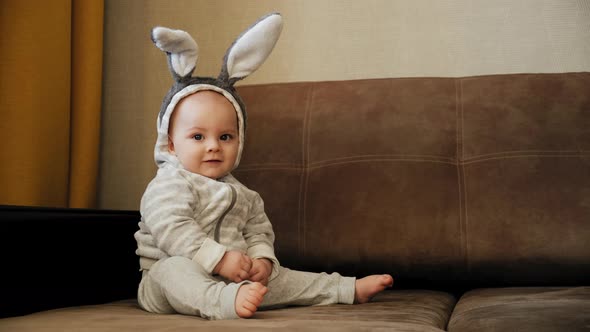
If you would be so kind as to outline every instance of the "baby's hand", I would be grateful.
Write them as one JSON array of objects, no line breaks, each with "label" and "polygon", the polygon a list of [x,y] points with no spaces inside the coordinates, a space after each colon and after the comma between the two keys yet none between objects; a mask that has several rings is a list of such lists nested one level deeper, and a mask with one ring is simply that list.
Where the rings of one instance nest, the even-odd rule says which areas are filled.
[{"label": "baby's hand", "polygon": [[272,270],[272,263],[269,259],[263,258],[254,259],[252,263],[252,267],[250,273],[249,280],[255,282],[259,282],[266,286],[268,283]]},{"label": "baby's hand", "polygon": [[238,283],[248,279],[250,274],[250,271],[253,265],[252,260],[246,255],[241,252],[237,251],[227,251],[221,260],[214,269],[213,272],[214,274],[218,274],[223,277],[234,282]]}]

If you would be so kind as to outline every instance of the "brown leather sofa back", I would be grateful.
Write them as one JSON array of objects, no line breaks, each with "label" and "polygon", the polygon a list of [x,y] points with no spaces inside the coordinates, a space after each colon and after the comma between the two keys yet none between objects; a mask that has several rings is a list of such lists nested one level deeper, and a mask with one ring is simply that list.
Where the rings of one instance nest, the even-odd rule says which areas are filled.
[{"label": "brown leather sofa back", "polygon": [[276,251],[283,265],[295,268],[356,274],[387,272],[395,275],[398,281],[411,280],[436,283],[471,282],[510,285],[579,284],[590,274],[590,97],[590,73],[566,73],[562,74],[518,74],[455,78],[414,78],[275,84],[239,87],[249,113],[245,151],[241,165],[234,173],[237,178],[261,194],[276,234]]}]

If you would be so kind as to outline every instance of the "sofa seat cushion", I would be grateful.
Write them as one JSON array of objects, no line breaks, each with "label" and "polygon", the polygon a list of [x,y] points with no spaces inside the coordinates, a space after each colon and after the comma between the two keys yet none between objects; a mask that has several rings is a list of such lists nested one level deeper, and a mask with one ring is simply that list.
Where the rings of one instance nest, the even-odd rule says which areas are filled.
[{"label": "sofa seat cushion", "polygon": [[454,310],[449,326],[449,332],[476,331],[533,331],[537,332],[552,331],[590,331],[590,287],[558,288],[533,288],[476,289],[463,295]]},{"label": "sofa seat cushion", "polygon": [[274,331],[279,329],[284,332],[292,330],[301,331],[306,330],[339,331],[444,331],[456,301],[452,295],[440,292],[417,290],[401,290],[399,291],[387,291],[374,298],[370,303],[359,305],[337,305],[306,307],[295,307],[257,312],[254,318],[222,321],[208,321],[198,317],[178,315],[161,315],[148,313],[140,309],[135,300],[128,300],[99,305],[83,306],[58,309],[17,317],[8,318],[0,320],[0,331],[34,331],[55,332],[88,330],[95,331],[173,331],[177,332],[186,331]]}]

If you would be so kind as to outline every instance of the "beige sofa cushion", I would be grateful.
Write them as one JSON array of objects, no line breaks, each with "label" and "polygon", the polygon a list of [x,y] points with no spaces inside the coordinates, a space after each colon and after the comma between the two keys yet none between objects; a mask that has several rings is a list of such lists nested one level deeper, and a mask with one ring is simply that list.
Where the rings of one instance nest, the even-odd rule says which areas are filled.
[{"label": "beige sofa cushion", "polygon": [[590,330],[590,287],[576,287],[574,288],[517,288],[483,289],[474,290],[467,293],[460,299],[453,313],[449,327],[449,332],[476,331],[482,332],[491,331],[533,331],[537,332],[560,331],[566,331],[570,332]]},{"label": "beige sofa cushion", "polygon": [[422,331],[427,332],[444,331],[455,303],[454,297],[446,293],[422,290],[408,290],[406,291],[387,291],[374,298],[372,302],[361,305],[336,305],[288,308],[258,312],[253,319],[246,319],[219,321],[209,321],[197,317],[178,315],[162,315],[145,312],[138,307],[135,300],[128,300],[99,305],[74,307],[52,310],[19,317],[8,318],[0,320],[0,331],[29,331],[60,332],[89,330],[94,331],[138,331],[142,332],[159,331],[173,331],[177,332],[188,331],[277,331],[313,331],[317,330],[328,331]]}]

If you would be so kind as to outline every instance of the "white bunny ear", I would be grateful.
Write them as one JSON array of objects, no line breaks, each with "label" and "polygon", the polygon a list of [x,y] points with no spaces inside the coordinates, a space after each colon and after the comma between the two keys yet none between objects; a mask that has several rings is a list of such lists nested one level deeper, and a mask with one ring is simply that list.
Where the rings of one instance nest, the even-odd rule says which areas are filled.
[{"label": "white bunny ear", "polygon": [[198,45],[194,40],[187,32],[180,30],[174,30],[163,27],[157,27],[153,29],[151,34],[152,40],[158,48],[167,53],[169,57],[169,62],[173,73],[180,77],[185,77],[190,75],[195,68],[198,56]]},{"label": "white bunny ear", "polygon": [[224,60],[224,67],[222,71],[222,75],[226,72],[229,79],[238,80],[244,78],[252,73],[259,68],[269,55],[277,42],[281,32],[283,24],[281,15],[277,13],[273,13],[262,18],[242,34],[233,44],[228,50]]}]

